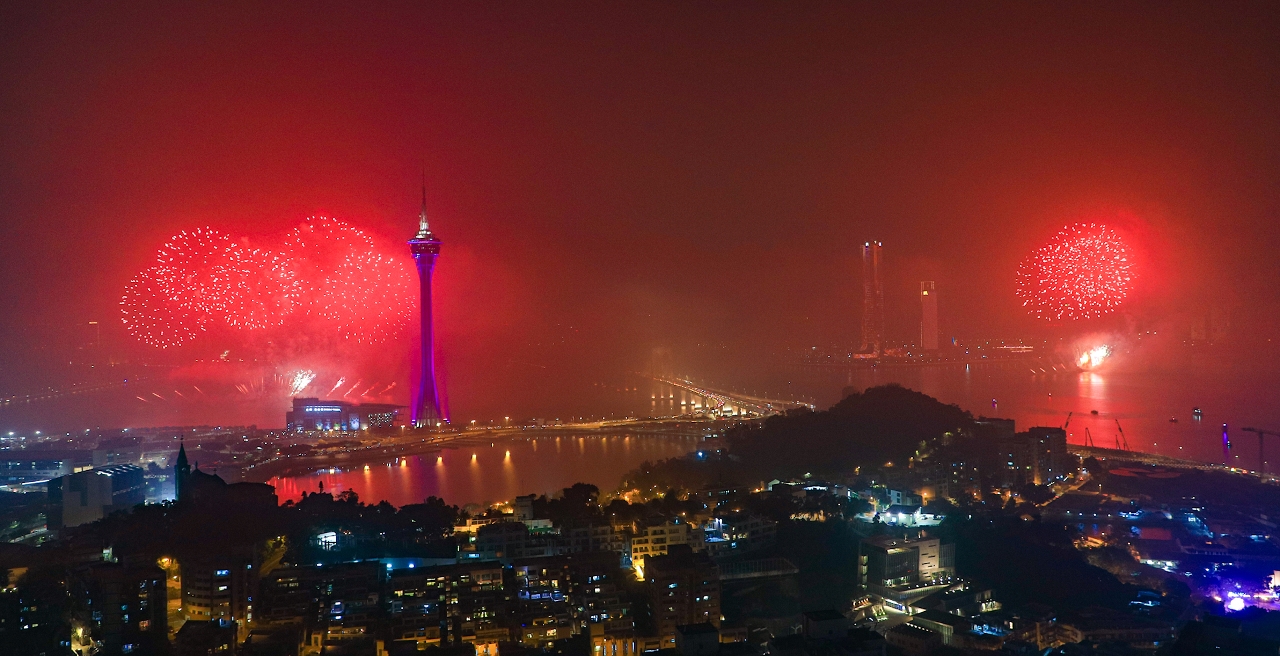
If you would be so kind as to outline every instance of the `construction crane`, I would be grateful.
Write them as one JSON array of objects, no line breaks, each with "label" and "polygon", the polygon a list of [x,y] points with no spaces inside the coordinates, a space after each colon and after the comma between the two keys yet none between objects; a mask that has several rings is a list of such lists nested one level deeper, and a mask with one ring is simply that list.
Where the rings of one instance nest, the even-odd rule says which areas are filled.
[{"label": "construction crane", "polygon": [[1264,445],[1264,438],[1268,435],[1280,437],[1280,432],[1259,429],[1247,427],[1240,429],[1246,432],[1252,432],[1258,435],[1259,451],[1259,469],[1260,475],[1265,476],[1266,472],[1266,465]]},{"label": "construction crane", "polygon": [[1127,451],[1131,449],[1130,448],[1127,441],[1127,437],[1125,437],[1123,430],[1117,418],[1115,421],[1119,434],[1117,441],[1117,448],[1121,447],[1120,446],[1121,440],[1123,440],[1123,450]]},{"label": "construction crane", "polygon": [[1063,426],[1063,430],[1066,430],[1069,425],[1071,418],[1073,414],[1073,411],[1069,411],[1065,422]]},{"label": "construction crane", "polygon": [[1096,447],[1096,444],[1095,444],[1088,427],[1085,427],[1085,446]]}]

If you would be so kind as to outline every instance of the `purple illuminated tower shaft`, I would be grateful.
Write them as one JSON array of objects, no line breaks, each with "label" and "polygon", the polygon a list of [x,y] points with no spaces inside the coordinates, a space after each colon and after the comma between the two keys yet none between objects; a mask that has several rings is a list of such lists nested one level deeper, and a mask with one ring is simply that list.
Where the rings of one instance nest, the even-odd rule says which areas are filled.
[{"label": "purple illuminated tower shaft", "polygon": [[419,231],[408,243],[416,263],[420,279],[421,339],[421,359],[420,376],[411,418],[415,427],[433,427],[448,419],[442,414],[434,364],[434,338],[431,285],[433,268],[440,251],[441,242],[433,234],[429,228],[426,213],[424,184]]}]

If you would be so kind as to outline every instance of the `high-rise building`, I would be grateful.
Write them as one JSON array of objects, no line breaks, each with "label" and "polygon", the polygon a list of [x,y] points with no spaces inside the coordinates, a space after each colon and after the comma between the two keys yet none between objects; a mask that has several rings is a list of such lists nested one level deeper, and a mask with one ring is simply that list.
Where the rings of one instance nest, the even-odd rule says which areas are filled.
[{"label": "high-rise building", "polygon": [[654,619],[663,647],[674,647],[677,626],[707,622],[718,628],[721,616],[720,599],[721,593],[719,575],[715,562],[704,552],[695,553],[688,545],[671,545],[666,555],[654,556],[646,559],[645,574],[650,593],[650,601]]},{"label": "high-rise building", "polygon": [[860,352],[879,355],[883,350],[884,329],[885,325],[883,287],[880,275],[880,266],[882,254],[882,242],[865,242],[863,249],[863,274],[864,294],[862,324],[862,340]]},{"label": "high-rise building", "polygon": [[938,332],[937,299],[934,281],[922,281],[920,285],[921,319],[921,332],[920,347],[925,351],[938,350]]},{"label": "high-rise building", "polygon": [[420,374],[412,414],[412,420],[415,427],[433,427],[448,419],[442,413],[434,363],[434,339],[431,285],[433,268],[440,251],[441,241],[430,231],[426,211],[426,194],[424,181],[419,231],[408,243],[416,264],[420,279],[420,297],[421,353]]},{"label": "high-rise building", "polygon": [[1066,431],[1058,427],[1031,427],[1024,435],[1032,479],[1035,484],[1049,484],[1057,480],[1066,478],[1073,468],[1070,456],[1067,450]]},{"label": "high-rise building", "polygon": [[242,552],[215,555],[179,557],[182,600],[181,606],[184,619],[188,621],[214,621],[225,627],[236,627],[240,641],[246,636],[253,618],[253,595],[258,586],[258,574],[252,554]]},{"label": "high-rise building", "polygon": [[68,586],[73,596],[77,596],[89,611],[83,616],[86,635],[81,640],[96,643],[100,654],[155,653],[168,653],[168,644],[167,629],[167,591],[164,571],[154,565],[126,565],[116,562],[102,562],[74,569],[68,578]]}]

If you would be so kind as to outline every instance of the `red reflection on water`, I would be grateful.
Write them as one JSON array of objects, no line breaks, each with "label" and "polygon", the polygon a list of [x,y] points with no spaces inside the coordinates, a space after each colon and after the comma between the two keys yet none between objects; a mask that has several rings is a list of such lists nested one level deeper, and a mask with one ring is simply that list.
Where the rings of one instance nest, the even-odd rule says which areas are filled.
[{"label": "red reflection on water", "polygon": [[[421,502],[428,496],[441,497],[451,504],[488,503],[506,500],[528,493],[550,494],[577,482],[591,483],[606,491],[616,488],[624,474],[646,460],[656,460],[683,455],[695,449],[698,440],[694,438],[610,435],[583,437],[548,437],[535,440],[515,440],[482,447],[465,447],[405,457],[396,461],[335,471],[325,470],[309,475],[273,478],[267,482],[275,487],[281,501],[300,499],[303,492],[317,492],[322,481],[325,492],[338,493],[353,489],[364,502],[374,503],[383,500],[397,506]],[[577,441],[577,448],[561,450],[561,443],[566,440]],[[538,442],[555,442],[555,449],[538,449]]]}]

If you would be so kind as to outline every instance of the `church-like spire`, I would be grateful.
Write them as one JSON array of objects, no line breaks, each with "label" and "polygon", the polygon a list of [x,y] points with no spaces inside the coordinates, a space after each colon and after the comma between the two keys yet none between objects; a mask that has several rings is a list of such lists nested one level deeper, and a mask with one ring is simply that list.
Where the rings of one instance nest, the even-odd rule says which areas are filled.
[{"label": "church-like spire", "polygon": [[180,449],[177,456],[175,466],[175,496],[178,501],[185,501],[189,496],[189,485],[191,469],[185,450],[185,441],[180,439]]}]

